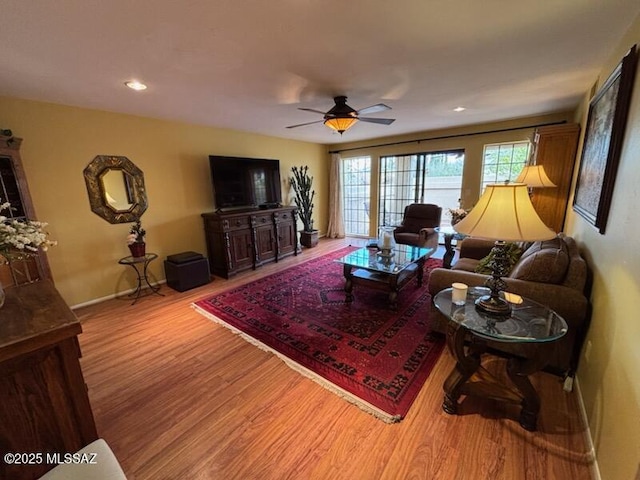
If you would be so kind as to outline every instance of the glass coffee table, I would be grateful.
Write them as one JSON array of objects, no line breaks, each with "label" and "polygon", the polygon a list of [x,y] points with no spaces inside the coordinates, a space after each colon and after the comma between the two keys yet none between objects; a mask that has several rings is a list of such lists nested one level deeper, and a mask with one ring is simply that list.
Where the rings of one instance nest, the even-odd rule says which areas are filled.
[{"label": "glass coffee table", "polygon": [[412,278],[417,278],[418,286],[422,285],[424,265],[427,259],[435,252],[436,248],[423,248],[398,244],[395,248],[391,256],[386,256],[374,248],[362,248],[347,255],[336,261],[342,263],[345,280],[346,301],[353,301],[353,285],[362,285],[388,292],[389,304],[392,309],[397,309],[397,294]]},{"label": "glass coffee table", "polygon": [[[492,316],[476,310],[474,301],[490,290],[483,287],[470,287],[464,305],[457,305],[452,302],[452,289],[448,288],[435,295],[433,301],[436,308],[450,320],[447,333],[447,344],[457,363],[445,382],[443,408],[449,414],[457,414],[458,400],[461,395],[480,396],[521,405],[519,424],[526,429],[535,432],[540,404],[539,396],[527,377],[545,367],[554,343],[567,332],[567,324],[556,312],[545,306],[523,297],[511,294],[504,295],[513,309],[509,317]],[[481,355],[490,354],[491,342],[512,343],[527,351],[527,358],[511,355],[507,363],[507,374],[514,386],[506,385],[481,366]]]}]

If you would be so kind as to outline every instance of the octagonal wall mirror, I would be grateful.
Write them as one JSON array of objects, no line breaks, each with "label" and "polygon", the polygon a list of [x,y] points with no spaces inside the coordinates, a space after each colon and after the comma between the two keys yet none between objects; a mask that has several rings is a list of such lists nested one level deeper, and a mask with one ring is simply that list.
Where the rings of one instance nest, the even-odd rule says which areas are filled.
[{"label": "octagonal wall mirror", "polygon": [[97,155],[84,170],[84,176],[92,211],[107,221],[113,224],[135,222],[146,211],[148,203],[145,189],[143,172],[125,156],[115,156]]}]

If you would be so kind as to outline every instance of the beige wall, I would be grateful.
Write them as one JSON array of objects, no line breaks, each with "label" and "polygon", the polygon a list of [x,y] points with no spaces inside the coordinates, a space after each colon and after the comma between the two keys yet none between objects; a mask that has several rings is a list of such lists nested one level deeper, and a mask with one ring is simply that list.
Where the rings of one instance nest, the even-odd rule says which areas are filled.
[{"label": "beige wall", "polygon": [[[465,158],[461,202],[464,208],[471,208],[480,196],[481,176],[484,144],[532,140],[535,128],[533,126],[565,121],[573,123],[573,112],[562,112],[541,116],[521,118],[507,121],[442,130],[418,133],[410,135],[380,138],[373,141],[335,145],[329,147],[329,151],[338,150],[343,158],[362,156],[370,156],[372,160],[372,183],[371,218],[377,218],[378,199],[377,176],[379,169],[379,157],[387,155],[393,155],[461,149],[465,150]],[[370,147],[366,145],[386,145],[379,147]],[[377,232],[373,231],[369,233],[375,236]]]},{"label": "beige wall", "polygon": [[[567,218],[567,232],[577,239],[593,271],[592,305],[593,309],[592,322],[579,367],[578,375],[602,479],[630,480],[640,478],[640,317],[638,313],[640,304],[640,264],[638,208],[640,204],[640,74],[636,74],[623,147],[605,234],[601,234],[570,209]],[[599,87],[633,44],[640,44],[640,17],[638,17],[602,69],[598,83]],[[584,129],[589,98],[585,98],[577,121],[581,121]]]},{"label": "beige wall", "polygon": [[[284,184],[293,165],[308,165],[315,179],[314,186],[319,198],[328,198],[328,161],[324,146],[226,130],[196,126],[91,110],[0,97],[0,128],[12,130],[14,135],[23,138],[21,154],[37,214],[40,220],[49,222],[51,237],[59,242],[48,254],[55,283],[65,300],[72,306],[111,295],[132,288],[132,272],[117,263],[118,259],[129,254],[125,241],[130,224],[110,224],[91,212],[82,171],[96,155],[119,155],[128,157],[143,171],[150,206],[142,218],[148,250],[158,254],[160,258],[151,264],[151,271],[156,278],[164,279],[163,258],[170,254],[191,250],[205,253],[206,249],[200,214],[215,209],[208,163],[208,154],[248,156],[280,159],[284,198],[289,186]],[[313,216],[321,233],[326,230],[327,207],[319,201]]]}]

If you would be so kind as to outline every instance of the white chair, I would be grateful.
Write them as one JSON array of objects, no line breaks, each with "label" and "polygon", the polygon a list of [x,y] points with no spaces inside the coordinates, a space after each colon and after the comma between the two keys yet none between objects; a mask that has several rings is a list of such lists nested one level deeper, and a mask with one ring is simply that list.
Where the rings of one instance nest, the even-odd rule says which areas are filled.
[{"label": "white chair", "polygon": [[98,439],[75,453],[71,460],[77,459],[93,461],[90,463],[78,461],[75,463],[61,463],[41,477],[39,480],[127,480],[125,475],[116,458],[106,441],[102,439]]}]

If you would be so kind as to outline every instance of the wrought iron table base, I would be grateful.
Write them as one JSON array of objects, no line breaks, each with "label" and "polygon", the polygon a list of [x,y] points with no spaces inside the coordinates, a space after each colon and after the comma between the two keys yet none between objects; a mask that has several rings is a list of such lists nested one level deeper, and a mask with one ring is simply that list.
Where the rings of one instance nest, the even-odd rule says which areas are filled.
[{"label": "wrought iron table base", "polygon": [[149,281],[147,270],[149,263],[157,258],[157,254],[149,253],[142,257],[134,257],[130,256],[120,259],[118,263],[131,266],[135,270],[137,277],[137,285],[134,291],[127,296],[131,297],[135,297],[131,305],[134,305],[142,295],[143,291],[148,289],[152,294],[163,296],[165,294],[159,293],[160,285],[152,285]]}]

